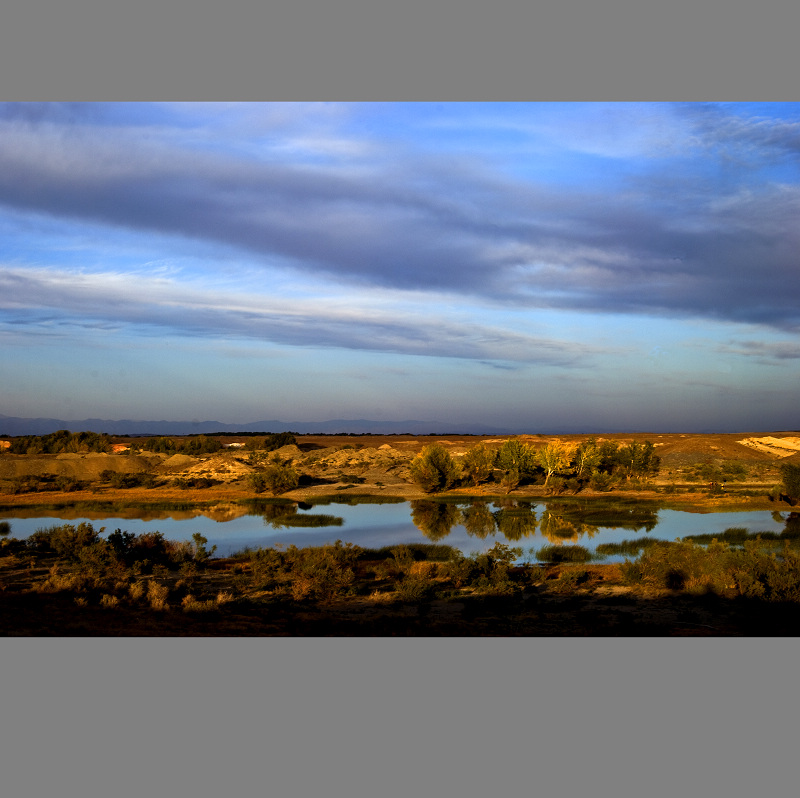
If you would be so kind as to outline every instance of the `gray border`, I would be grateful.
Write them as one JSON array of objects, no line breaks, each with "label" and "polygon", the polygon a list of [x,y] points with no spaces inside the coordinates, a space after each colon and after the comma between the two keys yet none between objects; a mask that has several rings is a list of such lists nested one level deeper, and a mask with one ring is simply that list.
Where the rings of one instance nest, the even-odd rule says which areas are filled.
[{"label": "gray border", "polygon": [[698,101],[789,100],[797,97],[795,39],[800,23],[800,6],[764,1],[748,8],[713,2],[677,4],[575,0],[550,5],[495,2],[479,7],[441,1],[416,9],[395,2],[378,8],[374,1],[325,2],[196,4],[184,1],[155,4],[120,4],[114,9],[102,0],[57,3],[33,0],[5,10],[0,36],[0,65],[3,99],[8,100],[395,100],[667,100]]},{"label": "gray border", "polygon": [[[95,796],[339,795],[389,797],[422,794],[473,796],[526,793],[571,797],[589,790],[620,796],[789,794],[794,740],[790,730],[799,703],[793,685],[797,640],[425,640],[115,640],[3,640],[3,784],[14,798],[62,793]],[[0,40],[0,70],[5,100],[236,100],[789,100],[797,97],[794,42],[800,8],[760,3],[748,9],[705,3],[677,11],[674,4],[561,3],[555,9],[492,3],[480,9],[448,2],[414,11],[406,4],[298,3],[282,8],[225,3],[215,8],[184,3],[109,6],[96,0],[82,3],[28,3],[4,12]]]}]

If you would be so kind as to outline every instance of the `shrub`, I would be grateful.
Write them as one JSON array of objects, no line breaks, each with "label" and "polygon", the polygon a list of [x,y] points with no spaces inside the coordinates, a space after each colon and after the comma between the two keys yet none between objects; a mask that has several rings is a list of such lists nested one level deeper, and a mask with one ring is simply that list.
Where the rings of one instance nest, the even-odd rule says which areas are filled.
[{"label": "shrub", "polygon": [[439,564],[434,562],[424,561],[420,561],[413,564],[409,570],[409,576],[413,576],[428,579],[433,579],[438,575],[439,569]]},{"label": "shrub", "polygon": [[401,573],[407,573],[411,568],[415,561],[414,555],[408,545],[404,544],[401,544],[391,549],[391,553],[397,568],[399,569]]},{"label": "shrub", "polygon": [[161,532],[147,532],[136,535],[118,529],[108,536],[108,542],[119,560],[129,566],[134,566],[138,564],[138,572],[147,573],[156,565],[169,567],[176,564],[177,560],[181,559],[182,544],[178,544],[166,540]]},{"label": "shrub", "polygon": [[264,468],[251,474],[249,478],[251,486],[255,492],[260,493],[268,490],[277,495],[296,489],[299,484],[299,476],[290,464],[283,464],[276,457]]},{"label": "shrub", "polygon": [[181,601],[182,608],[184,612],[195,612],[199,613],[208,612],[213,612],[218,609],[219,603],[212,599],[204,601],[199,601],[192,594],[187,594]]},{"label": "shrub", "polygon": [[160,584],[153,579],[148,586],[147,595],[151,608],[158,611],[163,611],[169,608],[166,602],[169,592],[168,586]]},{"label": "shrub", "polygon": [[192,537],[194,545],[193,558],[195,562],[203,564],[207,562],[218,548],[214,544],[210,550],[205,547],[208,542],[208,539],[199,533],[194,533]]},{"label": "shrub", "polygon": [[498,541],[493,547],[484,553],[478,554],[474,557],[474,564],[478,575],[476,584],[479,588],[491,585],[496,586],[508,582],[511,564],[522,554],[522,548],[511,547]]},{"label": "shrub", "polygon": [[418,575],[411,575],[396,583],[395,589],[398,599],[405,602],[419,602],[429,599],[434,595],[437,588],[437,584],[424,576]]},{"label": "shrub", "polygon": [[82,481],[66,476],[58,476],[55,480],[55,484],[57,489],[62,492],[73,492],[85,489],[86,483]]},{"label": "shrub", "polygon": [[590,551],[584,547],[579,545],[548,545],[539,549],[536,553],[537,559],[544,562],[556,563],[577,562],[586,562],[592,560],[592,555]]},{"label": "shrub", "polygon": [[96,531],[90,523],[84,522],[77,526],[68,524],[36,530],[27,540],[26,544],[29,549],[42,552],[52,551],[58,555],[74,561],[78,560],[81,549],[99,543],[101,540],[99,536],[103,529]]},{"label": "shrub", "polygon": [[39,478],[34,476],[24,476],[12,479],[9,491],[12,495],[23,494],[23,493],[36,492],[39,486]]},{"label": "shrub", "polygon": [[456,483],[459,478],[459,468],[447,450],[439,444],[431,444],[423,449],[421,453],[411,462],[410,469],[412,479],[427,493],[439,492],[447,489]]},{"label": "shrub", "polygon": [[440,567],[439,573],[453,583],[457,589],[468,583],[472,576],[476,566],[472,560],[460,554],[455,554],[451,559]]},{"label": "shrub", "polygon": [[283,555],[283,568],[288,571],[292,580],[291,593],[296,600],[309,598],[325,601],[331,600],[340,595],[351,592],[355,577],[354,567],[362,551],[358,546],[338,540],[332,545],[302,549],[291,545]]},{"label": "shrub", "polygon": [[589,483],[590,488],[597,491],[604,492],[611,490],[613,479],[609,473],[599,472],[593,475]]},{"label": "shrub", "polygon": [[128,593],[132,601],[136,601],[142,597],[145,593],[145,581],[136,581],[129,585]]},{"label": "shrub", "polygon": [[260,548],[249,552],[249,562],[252,585],[257,588],[269,588],[283,569],[284,559],[282,553],[272,548]]},{"label": "shrub", "polygon": [[132,473],[116,472],[107,470],[102,472],[101,477],[104,481],[110,482],[111,486],[116,489],[128,489],[138,487],[153,488],[156,484],[156,478],[154,474],[148,473]]},{"label": "shrub", "polygon": [[781,473],[784,491],[789,498],[793,500],[800,500],[800,465],[792,464],[788,464],[781,465]]},{"label": "shrub", "polygon": [[470,480],[472,484],[476,486],[486,481],[492,476],[494,457],[484,444],[476,444],[468,450],[462,461],[461,467],[463,472]]},{"label": "shrub", "polygon": [[547,588],[555,592],[570,592],[580,585],[588,581],[589,575],[585,568],[572,568],[562,572],[557,579],[547,584]]}]

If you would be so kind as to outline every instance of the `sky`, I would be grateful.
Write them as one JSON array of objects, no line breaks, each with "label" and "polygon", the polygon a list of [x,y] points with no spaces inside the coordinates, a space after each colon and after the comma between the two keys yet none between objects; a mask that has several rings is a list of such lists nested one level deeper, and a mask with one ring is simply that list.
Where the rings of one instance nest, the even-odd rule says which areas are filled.
[{"label": "sky", "polygon": [[524,431],[759,431],[800,429],[800,103],[297,103],[8,103],[0,107],[0,415],[28,417],[199,420],[233,423],[351,419],[442,421],[443,431],[477,432],[494,426]]}]

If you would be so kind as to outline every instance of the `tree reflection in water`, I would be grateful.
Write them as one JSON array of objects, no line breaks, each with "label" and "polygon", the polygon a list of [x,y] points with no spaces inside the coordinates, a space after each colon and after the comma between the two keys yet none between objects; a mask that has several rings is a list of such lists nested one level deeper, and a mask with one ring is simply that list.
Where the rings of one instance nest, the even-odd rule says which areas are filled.
[{"label": "tree reflection in water", "polygon": [[461,522],[461,511],[457,505],[450,503],[425,500],[413,500],[411,504],[411,517],[413,522],[422,533],[430,540],[437,541],[447,536],[455,525]]},{"label": "tree reflection in water", "polygon": [[[575,542],[580,538],[581,533],[574,523],[562,514],[555,513],[549,510],[545,510],[542,515],[540,525],[540,529],[542,536],[553,543]],[[598,530],[595,527],[593,534]],[[587,525],[579,525],[583,528]]]},{"label": "tree reflection in water", "polygon": [[261,513],[263,520],[265,526],[271,526],[276,529],[281,526],[281,520],[297,514],[298,505],[294,503],[276,503],[274,504],[267,504],[261,507]]},{"label": "tree reflection in water", "polygon": [[535,535],[537,519],[534,509],[537,505],[521,502],[517,505],[504,506],[493,514],[498,530],[510,541],[517,541],[523,538]]},{"label": "tree reflection in water", "polygon": [[427,500],[416,500],[411,502],[412,521],[425,536],[432,540],[439,540],[449,534],[455,525],[462,524],[469,535],[482,539],[500,532],[509,542],[534,535],[536,531],[536,515],[534,511],[535,506],[527,502],[505,501],[494,504],[500,508],[493,512],[486,502],[476,501],[461,509],[455,503]]},{"label": "tree reflection in water", "polygon": [[547,506],[548,511],[574,524],[578,533],[581,527],[586,527],[587,531],[601,527],[613,529],[625,529],[635,531],[642,529],[650,531],[658,525],[658,509],[645,504],[632,501],[608,500],[610,501],[574,501],[550,502]]},{"label": "tree reflection in water", "polygon": [[494,499],[491,504],[484,501],[473,501],[460,508],[457,503],[436,501],[428,499],[411,501],[411,519],[423,535],[433,541],[438,541],[450,534],[454,526],[461,524],[470,536],[484,539],[499,532],[509,541],[516,541],[535,535],[538,527],[543,537],[553,543],[578,542],[581,538],[594,538],[602,528],[651,531],[658,524],[658,509],[635,503],[566,501],[548,502],[538,519],[535,510],[537,505],[530,502],[513,499]]},{"label": "tree reflection in water", "polygon": [[468,534],[475,537],[482,539],[494,534],[496,530],[495,516],[490,510],[487,504],[483,502],[475,502],[462,510],[462,522]]}]

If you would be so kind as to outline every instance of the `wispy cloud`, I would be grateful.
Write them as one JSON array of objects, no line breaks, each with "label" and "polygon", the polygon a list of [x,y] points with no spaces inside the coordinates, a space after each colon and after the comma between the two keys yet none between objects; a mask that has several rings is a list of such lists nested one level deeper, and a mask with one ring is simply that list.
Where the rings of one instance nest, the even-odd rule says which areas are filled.
[{"label": "wispy cloud", "polygon": [[322,299],[304,299],[290,303],[264,295],[226,294],[164,278],[144,279],[141,275],[65,273],[61,271],[5,269],[0,272],[0,309],[10,312],[8,323],[52,330],[54,324],[68,325],[71,318],[81,318],[81,325],[110,330],[126,325],[138,329],[168,330],[172,335],[254,339],[295,346],[334,347],[453,358],[547,364],[554,366],[574,365],[602,350],[597,346],[515,332],[502,328],[418,313],[411,315],[398,309],[369,307],[369,299],[361,306],[353,302],[345,306]]},{"label": "wispy cloud", "polygon": [[757,359],[761,363],[774,366],[785,365],[787,361],[800,360],[800,341],[772,341],[742,340],[720,345],[717,349],[722,353]]}]

